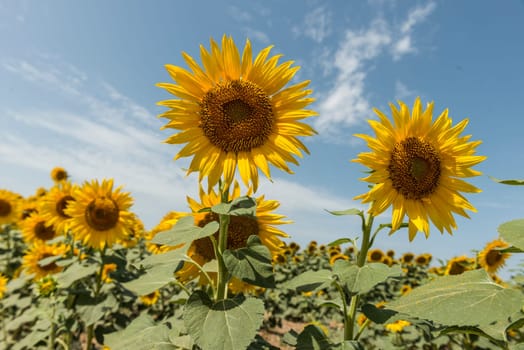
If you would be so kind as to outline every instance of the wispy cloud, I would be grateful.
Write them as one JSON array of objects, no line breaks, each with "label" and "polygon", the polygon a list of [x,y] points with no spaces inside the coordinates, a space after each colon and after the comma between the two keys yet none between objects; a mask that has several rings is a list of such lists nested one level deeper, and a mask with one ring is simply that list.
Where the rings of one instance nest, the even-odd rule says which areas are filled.
[{"label": "wispy cloud", "polygon": [[303,23],[292,28],[293,33],[298,36],[304,36],[309,38],[318,43],[324,42],[324,39],[330,35],[332,30],[332,16],[331,12],[324,7],[317,7],[310,12],[306,14]]},{"label": "wispy cloud", "polygon": [[[412,38],[414,26],[426,19],[436,6],[434,3],[429,3],[424,6],[412,8],[408,13],[406,20],[398,25],[394,25],[381,18],[373,19],[367,28],[346,30],[345,34],[334,54],[331,61],[326,62],[326,66],[333,66],[332,70],[326,72],[335,76],[332,86],[320,94],[322,98],[319,107],[320,116],[315,120],[315,126],[322,136],[336,141],[341,129],[352,126],[370,117],[371,106],[369,94],[366,87],[367,74],[377,58],[389,53],[394,60],[398,60],[404,55],[415,51]],[[408,90],[402,85],[397,84],[395,94],[407,94]]]}]

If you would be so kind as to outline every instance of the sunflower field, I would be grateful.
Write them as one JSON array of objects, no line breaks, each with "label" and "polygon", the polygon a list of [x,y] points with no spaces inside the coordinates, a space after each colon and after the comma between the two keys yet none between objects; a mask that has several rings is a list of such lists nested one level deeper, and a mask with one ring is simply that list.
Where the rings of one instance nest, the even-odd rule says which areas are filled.
[{"label": "sunflower field", "polygon": [[[352,160],[364,166],[369,191],[355,197],[370,209],[344,209],[330,213],[362,224],[358,237],[343,237],[331,242],[312,241],[302,248],[282,228],[291,221],[277,212],[280,203],[257,192],[260,174],[270,179],[273,168],[292,174],[289,166],[309,151],[299,138],[317,134],[305,120],[317,114],[307,107],[314,101],[307,81],[288,85],[299,68],[291,61],[279,62],[281,55],[271,56],[271,46],[254,55],[248,39],[241,53],[231,37],[224,36],[220,42],[211,40],[209,48],[200,45],[200,62],[183,52],[188,69],[172,65],[165,66],[173,82],[157,84],[174,97],[158,103],[168,109],[159,116],[168,120],[164,127],[175,131],[165,142],[182,146],[174,158],[190,157],[187,174],[198,173],[199,198],[187,197],[188,212],[169,211],[156,226],[148,230],[133,210],[133,196],[112,179],[87,179],[82,183],[73,183],[66,169],[57,166],[50,171],[54,186],[36,189],[34,195],[24,198],[11,189],[0,189],[0,348],[8,350],[37,349],[185,349],[189,350],[336,349],[524,349],[524,271],[519,271],[506,281],[496,275],[510,255],[524,252],[524,218],[500,224],[498,237],[484,247],[473,247],[476,252],[444,261],[432,255],[376,249],[380,236],[407,229],[410,242],[419,233],[430,236],[430,228],[451,234],[457,229],[455,214],[468,218],[476,209],[464,195],[481,191],[465,180],[482,174],[473,168],[486,159],[475,151],[480,142],[463,133],[469,120],[454,124],[446,109],[433,119],[433,104],[416,99],[411,107],[403,102],[390,105],[391,113],[375,110],[378,120],[368,120],[373,133],[354,135],[365,141],[370,150]],[[377,224],[373,219],[391,209],[391,223]],[[524,185],[524,180],[493,180],[505,185]]]}]

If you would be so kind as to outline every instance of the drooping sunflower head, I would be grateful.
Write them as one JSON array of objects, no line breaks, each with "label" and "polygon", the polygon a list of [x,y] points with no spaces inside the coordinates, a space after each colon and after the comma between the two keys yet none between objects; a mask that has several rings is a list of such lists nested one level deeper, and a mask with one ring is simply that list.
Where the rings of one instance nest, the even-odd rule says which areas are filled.
[{"label": "drooping sunflower head", "polygon": [[343,260],[348,261],[349,259],[350,258],[346,255],[342,253],[335,253],[335,254],[331,256],[329,260],[330,264],[330,265],[334,265],[334,263],[338,260]]},{"label": "drooping sunflower head", "polygon": [[278,64],[279,55],[268,58],[272,46],[264,48],[253,61],[251,43],[247,40],[241,56],[232,38],[223,35],[221,46],[211,39],[211,51],[200,45],[200,52],[203,68],[189,54],[183,53],[183,57],[191,71],[172,65],[165,66],[176,84],[162,83],[157,84],[177,98],[158,103],[171,109],[160,116],[170,120],[164,127],[180,130],[165,141],[172,144],[186,144],[175,158],[194,156],[187,172],[199,172],[199,181],[207,177],[209,189],[222,178],[226,186],[231,185],[237,168],[246,186],[252,185],[256,192],[258,184],[258,169],[270,178],[269,164],[292,174],[287,163],[298,164],[294,156],[302,157],[302,152],[308,153],[307,147],[296,137],[313,135],[316,131],[300,120],[317,114],[304,108],[315,100],[309,97],[311,90],[305,89],[309,80],[285,88],[299,68],[290,61]]},{"label": "drooping sunflower head", "polygon": [[37,280],[45,276],[60,272],[64,268],[52,262],[42,265],[39,263],[41,260],[55,256],[61,256],[65,255],[68,249],[66,245],[60,244],[55,244],[49,245],[41,243],[35,242],[28,250],[24,256],[22,265],[25,271],[29,275],[34,274],[33,280]]},{"label": "drooping sunflower head", "polygon": [[[227,249],[234,250],[240,248],[246,247],[249,236],[254,235],[258,236],[262,244],[266,246],[274,257],[283,252],[284,244],[281,239],[289,236],[273,225],[287,224],[289,221],[284,220],[284,216],[271,212],[279,207],[279,203],[274,200],[266,200],[263,195],[256,199],[256,211],[254,216],[230,216],[230,222],[228,228]],[[218,221],[218,215],[212,212],[201,212],[202,209],[211,207],[221,202],[220,195],[212,190],[207,193],[201,189],[200,194],[200,202],[188,197],[188,202],[194,217],[194,222],[196,226],[203,227],[211,221]],[[207,237],[194,241],[191,245],[187,254],[194,260],[202,266],[215,258],[212,241]],[[199,275],[199,270],[192,264],[186,264],[177,273],[181,280],[185,281],[193,279]],[[230,193],[230,200],[240,197],[240,189],[237,182]],[[218,231],[214,236],[218,239]]]},{"label": "drooping sunflower head", "polygon": [[456,225],[453,213],[469,218],[465,210],[477,211],[460,192],[475,193],[481,190],[461,179],[482,174],[472,168],[487,157],[475,155],[476,147],[482,142],[478,141],[470,141],[470,136],[460,136],[467,125],[467,119],[453,126],[446,109],[436,120],[432,121],[433,103],[428,104],[424,110],[421,101],[417,98],[411,111],[405,103],[399,101],[400,109],[391,104],[393,123],[381,111],[374,109],[380,121],[370,120],[370,124],[375,133],[375,137],[361,134],[355,135],[366,141],[371,152],[361,153],[354,161],[362,164],[371,169],[371,174],[362,180],[374,185],[369,192],[354,197],[372,205],[370,211],[375,217],[392,205],[392,232],[398,229],[407,214],[409,221],[409,238],[411,241],[419,230],[429,237],[429,221],[433,223],[441,233],[445,230],[451,234]]},{"label": "drooping sunflower head", "polygon": [[53,168],[50,174],[51,175],[51,179],[56,183],[60,183],[67,180],[69,176],[67,172],[64,168],[60,167],[57,167]]},{"label": "drooping sunflower head", "polygon": [[503,253],[499,250],[509,247],[509,244],[501,239],[495,239],[486,245],[482,251],[478,255],[479,265],[486,270],[489,274],[494,274],[503,266],[510,255],[509,253]]},{"label": "drooping sunflower head", "polygon": [[73,196],[76,200],[67,202],[67,207],[64,211],[71,219],[69,226],[74,236],[88,246],[95,248],[102,249],[105,245],[110,246],[117,241],[124,239],[133,225],[133,214],[128,211],[133,203],[129,193],[125,192],[121,192],[121,186],[113,190],[113,179],[108,180],[104,180],[100,183],[97,179],[90,182],[85,182],[82,187],[74,189]]},{"label": "drooping sunflower head", "polygon": [[140,300],[144,305],[149,306],[156,304],[159,299],[160,295],[160,291],[158,290],[156,290],[148,294],[140,296]]},{"label": "drooping sunflower head", "polygon": [[15,193],[8,190],[0,189],[0,225],[5,224],[13,224],[18,222],[19,216],[19,202],[22,197]]},{"label": "drooping sunflower head", "polygon": [[445,274],[448,275],[458,275],[463,273],[464,272],[472,269],[474,265],[474,260],[466,256],[458,256],[460,257],[455,257],[449,260],[446,267]]},{"label": "drooping sunflower head", "polygon": [[37,241],[42,243],[46,241],[50,240],[56,237],[57,233],[53,225],[48,222],[41,214],[37,213],[33,213],[26,219],[21,223],[22,235],[26,243],[30,245]]},{"label": "drooping sunflower head", "polygon": [[42,217],[46,219],[48,223],[52,225],[58,234],[66,234],[69,227],[68,226],[71,221],[71,216],[64,211],[68,208],[69,204],[75,201],[73,194],[75,187],[69,182],[65,181],[58,185],[51,188],[47,194],[42,200],[42,204],[40,210]]}]

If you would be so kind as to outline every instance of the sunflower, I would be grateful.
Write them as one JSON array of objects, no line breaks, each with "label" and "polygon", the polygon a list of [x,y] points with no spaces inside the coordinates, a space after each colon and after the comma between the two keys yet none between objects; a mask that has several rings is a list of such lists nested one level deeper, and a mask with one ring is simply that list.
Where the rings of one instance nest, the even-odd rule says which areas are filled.
[{"label": "sunflower", "polygon": [[400,290],[401,295],[405,295],[412,291],[412,286],[408,284],[404,284],[404,286],[403,284]]},{"label": "sunflower", "polygon": [[54,262],[52,262],[42,266],[38,262],[42,260],[54,256],[61,256],[65,255],[68,249],[64,244],[55,244],[51,245],[35,242],[33,246],[28,250],[24,256],[22,265],[27,274],[34,274],[33,280],[37,280],[48,275],[58,273],[64,268],[59,266]]},{"label": "sunflower", "polygon": [[472,267],[474,262],[473,259],[470,258],[466,256],[460,256],[450,259],[448,262],[445,272],[446,275],[457,275],[461,274],[466,271],[471,270]]},{"label": "sunflower", "polygon": [[414,258],[415,257],[413,253],[409,252],[407,252],[402,255],[400,260],[402,264],[408,264],[412,263],[412,262]]},{"label": "sunflower", "polygon": [[330,265],[334,265],[334,263],[338,260],[343,260],[348,261],[349,259],[350,258],[346,255],[341,253],[337,253],[332,256],[331,256],[329,260],[330,264]]},{"label": "sunflower", "polygon": [[111,274],[117,270],[118,266],[114,263],[107,263],[109,264],[104,264],[102,268],[101,280],[105,283],[110,283],[114,280],[111,278]]},{"label": "sunflower", "polygon": [[36,213],[32,213],[31,215],[20,224],[22,232],[22,235],[26,243],[30,245],[37,241],[44,242],[52,239],[56,237],[57,235],[56,231],[52,225],[40,214]]},{"label": "sunflower", "polygon": [[501,253],[500,250],[509,247],[509,244],[501,239],[496,239],[486,245],[483,250],[479,253],[478,258],[480,266],[485,269],[488,273],[492,274],[496,273],[499,268],[503,266],[510,255],[509,253]]},{"label": "sunflower", "polygon": [[452,121],[446,109],[433,123],[432,119],[433,103],[428,104],[425,110],[417,97],[411,114],[407,105],[399,101],[400,110],[390,103],[394,121],[393,125],[383,113],[375,109],[380,121],[368,121],[376,134],[375,138],[368,135],[355,135],[366,141],[372,152],[362,153],[354,161],[371,168],[371,174],[361,180],[374,184],[370,191],[354,198],[366,203],[371,203],[370,213],[375,216],[383,212],[392,204],[393,209],[392,218],[392,233],[399,228],[406,214],[409,219],[409,240],[413,240],[417,232],[422,231],[428,238],[430,219],[441,233],[445,230],[451,234],[456,225],[453,213],[469,218],[465,210],[477,211],[460,192],[476,193],[481,191],[460,178],[479,176],[481,172],[471,169],[487,157],[475,155],[475,150],[481,141],[469,142],[471,136],[460,136],[468,123],[467,119],[452,127]]},{"label": "sunflower", "polygon": [[53,168],[50,175],[51,175],[51,179],[56,183],[59,183],[67,180],[69,176],[68,175],[67,171],[63,168],[61,167],[56,167],[54,168]]},{"label": "sunflower", "polygon": [[143,223],[134,213],[132,216],[132,224],[129,231],[128,231],[126,236],[122,239],[118,240],[117,243],[121,244],[125,248],[131,248],[136,246],[145,233],[145,228]]},{"label": "sunflower", "polygon": [[140,296],[140,301],[145,305],[150,306],[156,304],[160,296],[160,292],[157,290],[156,290],[148,294]]},{"label": "sunflower", "polygon": [[104,179],[100,184],[97,179],[90,182],[85,182],[81,188],[76,188],[72,196],[76,199],[67,203],[67,207],[64,212],[71,217],[70,228],[73,232],[74,236],[90,247],[102,249],[106,246],[110,246],[117,241],[123,239],[128,235],[133,223],[133,214],[127,210],[132,206],[132,199],[128,192],[121,192],[121,186],[113,190],[113,179],[107,180]]},{"label": "sunflower", "polygon": [[5,224],[12,224],[17,222],[19,218],[19,211],[18,213],[19,202],[21,197],[17,194],[8,190],[0,189],[0,225]]},{"label": "sunflower", "polygon": [[2,299],[6,291],[6,287],[8,282],[8,278],[4,276],[4,275],[0,273],[0,299]]},{"label": "sunflower", "polygon": [[385,325],[385,329],[391,332],[395,333],[399,333],[403,331],[405,327],[409,326],[412,324],[408,321],[404,320],[398,320],[392,323],[389,323]]},{"label": "sunflower", "polygon": [[251,183],[256,192],[258,184],[258,168],[270,179],[269,164],[292,174],[287,163],[299,164],[293,155],[302,157],[302,151],[310,153],[297,136],[310,136],[316,133],[308,124],[299,121],[317,114],[304,108],[315,100],[309,97],[311,90],[305,89],[309,80],[284,88],[300,67],[292,67],[293,60],[278,64],[280,54],[267,59],[272,46],[263,49],[253,61],[251,43],[247,40],[241,57],[232,38],[223,35],[221,48],[212,38],[210,52],[201,45],[200,52],[203,68],[187,53],[181,54],[192,72],[177,66],[165,65],[176,84],[161,83],[156,84],[178,98],[158,103],[171,109],[160,116],[170,120],[164,127],[180,130],[165,141],[171,144],[186,144],[174,158],[194,156],[187,172],[199,172],[199,181],[207,176],[210,189],[222,178],[227,188],[232,183],[237,167],[243,181],[248,188]]},{"label": "sunflower", "polygon": [[66,234],[72,217],[65,212],[69,205],[75,201],[73,194],[75,187],[69,182],[63,182],[58,186],[52,187],[43,200],[40,209],[43,218],[45,218],[49,224],[53,225],[58,234]]},{"label": "sunflower", "polygon": [[[290,222],[283,220],[284,216],[271,212],[279,207],[279,203],[274,200],[265,200],[264,196],[261,196],[256,199],[256,212],[254,217],[242,216],[231,216],[228,231],[227,248],[232,250],[245,247],[247,240],[250,235],[257,235],[262,244],[266,246],[274,257],[283,252],[284,243],[278,237],[289,237],[285,233],[273,226],[288,223]],[[220,194],[211,189],[207,194],[200,187],[200,202],[188,197],[188,202],[194,216],[194,221],[196,226],[203,227],[208,223],[212,221],[218,221],[218,215],[212,212],[201,212],[202,209],[211,207],[221,202]],[[215,258],[213,247],[210,238],[206,237],[197,240],[192,243],[187,254],[190,257],[201,266]],[[199,271],[195,265],[191,264],[185,263],[181,270],[176,273],[182,281],[187,281],[195,278],[199,275]],[[231,200],[240,196],[240,189],[237,182],[234,183],[233,190],[229,195]],[[214,236],[218,237],[218,231]]]},{"label": "sunflower", "polygon": [[378,249],[375,249],[368,251],[368,262],[381,262],[384,256],[385,256],[382,250]]},{"label": "sunflower", "polygon": [[432,255],[428,253],[424,253],[417,256],[415,259],[416,264],[420,265],[421,266],[425,266],[429,265],[432,259]]}]

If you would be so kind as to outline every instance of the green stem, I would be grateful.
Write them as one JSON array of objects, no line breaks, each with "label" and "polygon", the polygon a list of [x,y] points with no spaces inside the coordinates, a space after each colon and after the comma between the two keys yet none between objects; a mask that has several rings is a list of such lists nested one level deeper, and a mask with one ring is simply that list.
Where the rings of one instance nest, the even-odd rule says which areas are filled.
[{"label": "green stem", "polygon": [[[230,219],[229,215],[219,214],[219,233],[217,249],[216,255],[218,263],[218,276],[216,296],[216,301],[221,300],[227,298],[227,293],[228,289],[227,283],[229,279],[229,275],[224,262],[223,257],[223,253],[227,248],[227,242],[228,228]],[[229,188],[223,188],[221,183],[220,185],[221,197],[221,203],[227,203],[229,195]]]},{"label": "green stem", "polygon": [[[106,247],[104,244],[104,248],[100,251],[100,257],[101,261],[99,270],[96,276],[96,283],[94,292],[94,296],[95,302],[96,302],[103,283],[102,279],[102,275],[104,266],[104,259]],[[90,350],[94,336],[94,325],[96,324],[92,323],[94,324],[89,325],[87,329],[87,339],[86,346],[85,350]]]},{"label": "green stem", "polygon": [[[367,221],[362,215],[362,229],[363,233],[361,247],[358,253],[357,262],[357,267],[363,267],[366,262],[367,253],[370,247],[371,230],[373,225],[374,216],[372,214],[368,214]],[[354,331],[356,320],[356,315],[358,307],[360,300],[360,296],[357,294],[351,297],[349,309],[349,313],[347,313],[345,317],[346,319],[344,340],[353,340],[357,338],[354,335]]]},{"label": "green stem", "polygon": [[346,297],[344,291],[342,287],[339,283],[335,281],[334,284],[339,293],[340,294],[343,305],[344,325],[344,339],[348,339],[350,335],[349,330],[349,321],[347,317],[349,315],[347,311],[347,306]]}]

